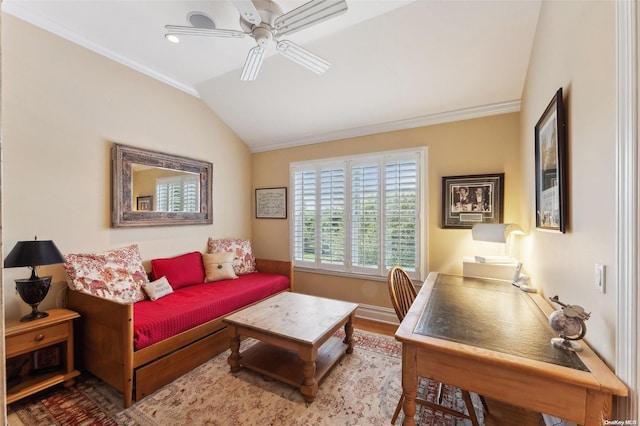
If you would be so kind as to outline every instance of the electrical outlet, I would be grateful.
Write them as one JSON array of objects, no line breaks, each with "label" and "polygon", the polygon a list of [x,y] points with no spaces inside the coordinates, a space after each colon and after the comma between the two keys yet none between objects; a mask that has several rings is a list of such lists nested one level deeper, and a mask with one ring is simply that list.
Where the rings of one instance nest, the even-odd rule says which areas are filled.
[{"label": "electrical outlet", "polygon": [[604,264],[595,263],[595,282],[596,286],[600,291],[600,292],[604,294],[605,292],[605,276],[606,269]]}]

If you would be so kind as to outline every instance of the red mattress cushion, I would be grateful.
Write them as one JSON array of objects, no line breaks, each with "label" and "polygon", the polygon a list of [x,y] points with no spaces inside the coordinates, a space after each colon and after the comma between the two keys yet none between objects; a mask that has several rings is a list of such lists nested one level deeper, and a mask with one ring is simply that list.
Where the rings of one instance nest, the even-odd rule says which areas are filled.
[{"label": "red mattress cushion", "polygon": [[242,275],[237,279],[205,283],[184,287],[166,296],[155,301],[146,300],[134,303],[134,345],[136,351],[214,319],[228,314],[250,304],[289,288],[289,280],[286,276],[257,272],[249,274]]}]

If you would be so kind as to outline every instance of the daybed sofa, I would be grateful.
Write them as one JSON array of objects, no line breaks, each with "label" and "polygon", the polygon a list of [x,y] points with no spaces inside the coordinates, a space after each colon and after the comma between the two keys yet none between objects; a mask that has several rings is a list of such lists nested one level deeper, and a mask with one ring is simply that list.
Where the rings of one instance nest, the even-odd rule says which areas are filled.
[{"label": "daybed sofa", "polygon": [[283,291],[291,291],[293,287],[292,262],[256,259],[238,246],[238,240],[209,240],[207,253],[193,252],[171,258],[151,260],[151,273],[147,277],[136,245],[101,254],[67,254],[65,266],[70,289],[66,304],[81,315],[76,328],[76,350],[79,365],[123,393],[125,408],[222,352],[230,347],[225,325],[221,322],[224,316]]}]

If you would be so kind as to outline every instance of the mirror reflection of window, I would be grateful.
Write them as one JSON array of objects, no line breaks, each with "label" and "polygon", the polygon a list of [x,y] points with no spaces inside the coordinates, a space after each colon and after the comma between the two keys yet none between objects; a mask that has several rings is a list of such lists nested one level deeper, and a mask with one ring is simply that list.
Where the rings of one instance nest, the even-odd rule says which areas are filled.
[{"label": "mirror reflection of window", "polygon": [[136,201],[137,197],[142,196],[155,195],[150,211],[163,212],[199,212],[200,199],[199,174],[138,164],[132,164],[132,211],[137,210]]},{"label": "mirror reflection of window", "polygon": [[156,180],[156,211],[167,212],[198,212],[199,201],[198,176],[191,174],[189,175],[183,174],[179,176],[160,178]]}]

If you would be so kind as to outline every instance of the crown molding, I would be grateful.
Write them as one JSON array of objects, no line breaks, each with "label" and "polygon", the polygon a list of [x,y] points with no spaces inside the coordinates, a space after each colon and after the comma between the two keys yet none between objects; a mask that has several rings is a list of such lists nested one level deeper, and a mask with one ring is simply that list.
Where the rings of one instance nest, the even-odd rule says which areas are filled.
[{"label": "crown molding", "polygon": [[388,132],[408,129],[444,123],[478,118],[520,111],[521,104],[521,100],[514,100],[505,102],[486,105],[421,116],[413,118],[388,122],[325,133],[305,138],[292,140],[282,143],[250,147],[251,153],[262,152],[344,139]]},{"label": "crown molding", "polygon": [[105,57],[162,82],[187,93],[197,98],[201,97],[194,88],[179,81],[171,78],[153,69],[148,67],[97,44],[77,34],[72,32],[43,15],[34,12],[25,7],[28,2],[10,1],[2,1],[2,11],[7,13],[76,44],[86,48]]}]

